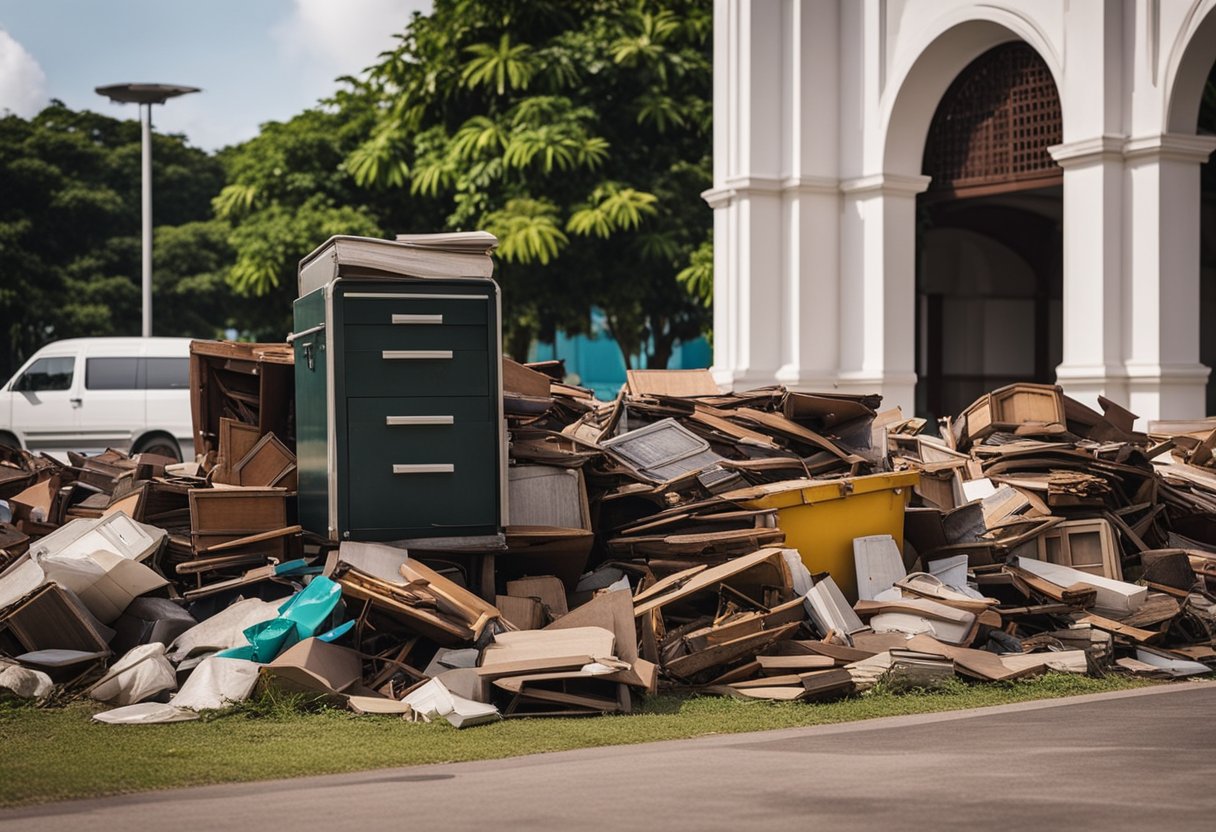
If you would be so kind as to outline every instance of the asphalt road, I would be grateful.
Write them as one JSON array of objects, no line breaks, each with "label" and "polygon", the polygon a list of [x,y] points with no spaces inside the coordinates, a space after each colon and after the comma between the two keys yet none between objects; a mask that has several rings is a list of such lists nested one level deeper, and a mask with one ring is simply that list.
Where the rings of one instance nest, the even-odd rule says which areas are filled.
[{"label": "asphalt road", "polygon": [[636,832],[727,829],[800,830],[1056,830],[1216,830],[1216,683],[1202,683],[963,712],[883,719],[849,724],[540,755],[506,760],[421,767],[70,802],[0,812],[0,829],[88,832],[174,830],[309,830],[377,832],[384,830],[519,830],[621,829]]}]

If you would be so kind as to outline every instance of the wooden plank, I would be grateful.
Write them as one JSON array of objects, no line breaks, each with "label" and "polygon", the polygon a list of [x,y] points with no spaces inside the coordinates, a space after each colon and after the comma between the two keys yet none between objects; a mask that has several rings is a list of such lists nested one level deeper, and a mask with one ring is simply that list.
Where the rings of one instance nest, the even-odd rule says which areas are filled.
[{"label": "wooden plank", "polygon": [[1098,629],[1128,638],[1138,643],[1147,644],[1159,640],[1162,636],[1161,632],[1145,630],[1134,627],[1091,613],[1077,619],[1077,623],[1086,624]]},{"label": "wooden plank", "polygon": [[787,655],[783,656],[757,656],[756,661],[763,672],[770,676],[779,674],[784,671],[793,671],[804,672],[832,668],[835,664],[835,660],[828,656],[808,655]]}]

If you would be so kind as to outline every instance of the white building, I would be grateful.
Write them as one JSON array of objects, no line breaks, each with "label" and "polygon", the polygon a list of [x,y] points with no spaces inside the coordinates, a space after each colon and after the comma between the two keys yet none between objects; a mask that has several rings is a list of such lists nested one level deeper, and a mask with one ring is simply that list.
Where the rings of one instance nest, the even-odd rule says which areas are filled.
[{"label": "white building", "polygon": [[1103,394],[1147,418],[1195,416],[1214,411],[1206,397],[1210,363],[1216,362],[1216,194],[1202,168],[1216,145],[1198,126],[1216,113],[1216,102],[1201,103],[1216,60],[1216,0],[714,0],[714,187],[703,195],[714,211],[715,269],[714,372],[719,381],[739,389],[778,381],[794,388],[884,393],[887,404],[934,415],[956,412],[980,391],[1018,380],[1054,381],[1088,403]]}]

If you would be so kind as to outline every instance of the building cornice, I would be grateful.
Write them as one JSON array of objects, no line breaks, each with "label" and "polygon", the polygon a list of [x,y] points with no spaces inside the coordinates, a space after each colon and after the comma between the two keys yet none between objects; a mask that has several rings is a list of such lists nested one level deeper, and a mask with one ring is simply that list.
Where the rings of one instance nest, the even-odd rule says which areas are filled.
[{"label": "building cornice", "polygon": [[1179,134],[1159,134],[1128,139],[1124,144],[1123,153],[1125,159],[1130,161],[1147,160],[1166,160],[1201,164],[1206,162],[1216,148],[1216,136]]},{"label": "building cornice", "polygon": [[1056,162],[1064,169],[1080,167],[1102,163],[1121,162],[1177,161],[1191,163],[1204,163],[1216,149],[1216,136],[1185,134],[1156,134],[1133,138],[1111,135],[1105,135],[1079,141],[1051,146],[1047,149]]},{"label": "building cornice", "polygon": [[840,192],[852,196],[867,195],[914,196],[928,189],[932,177],[917,175],[904,175],[881,173],[843,181],[839,184]]},{"label": "building cornice", "polygon": [[823,194],[838,195],[840,186],[838,180],[829,177],[805,176],[771,177],[765,176],[742,176],[728,178],[720,185],[701,193],[701,197],[713,208],[729,205],[735,198],[759,195],[779,195],[793,193],[802,195],[811,194]]},{"label": "building cornice", "polygon": [[1125,140],[1122,136],[1103,135],[1087,139],[1050,146],[1048,150],[1055,162],[1062,168],[1067,169],[1088,166],[1093,164],[1114,162],[1122,159]]}]

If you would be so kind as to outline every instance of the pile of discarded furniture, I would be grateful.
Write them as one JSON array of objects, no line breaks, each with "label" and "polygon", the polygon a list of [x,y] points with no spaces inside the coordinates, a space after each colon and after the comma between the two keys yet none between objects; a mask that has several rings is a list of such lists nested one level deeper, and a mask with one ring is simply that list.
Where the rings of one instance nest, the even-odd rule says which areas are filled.
[{"label": "pile of discarded furniture", "polygon": [[631,372],[626,388],[610,403],[562,381],[560,364],[503,364],[509,517],[497,546],[468,542],[416,550],[393,542],[328,541],[297,524],[295,429],[282,391],[267,395],[266,380],[291,360],[282,347],[198,343],[195,350],[197,462],[112,452],[61,461],[0,448],[0,686],[9,694],[57,702],[84,695],[113,706],[96,719],[132,723],[187,720],[271,686],[373,713],[472,725],[505,717],[629,712],[637,697],[667,689],[775,700],[822,700],[861,692],[881,681],[893,687],[931,687],[957,675],[982,682],[1012,679],[1049,671],[1177,677],[1213,671],[1216,573],[1216,422],[1161,423],[1137,433],[1133,416],[1107,401],[1099,414],[1046,385],[1016,385],[993,392],[939,427],[880,408],[878,397],[796,393],[776,388],[721,395],[706,372]]},{"label": "pile of discarded furniture", "polygon": [[561,361],[524,365],[501,357],[499,291],[493,280],[493,236],[471,232],[382,240],[335,236],[302,261],[288,344],[192,343],[191,376],[195,458],[189,462],[112,451],[60,460],[0,447],[0,692],[52,703],[83,695],[116,707],[94,715],[103,722],[185,721],[272,687],[368,712],[471,725],[506,717],[630,712],[636,697],[668,689],[772,700],[823,700],[885,686],[926,689],[956,676],[991,682],[1055,671],[1177,677],[1208,673],[1216,666],[1216,420],[1152,424],[1138,433],[1134,414],[1101,399],[1101,414],[1048,385],[1018,384],[991,392],[940,426],[882,407],[881,397],[788,391],[781,386],[724,394],[707,371],[633,371],[612,402],[568,382]]}]

